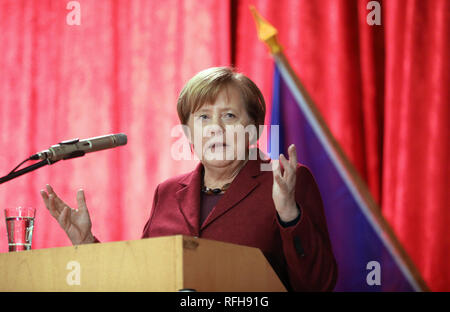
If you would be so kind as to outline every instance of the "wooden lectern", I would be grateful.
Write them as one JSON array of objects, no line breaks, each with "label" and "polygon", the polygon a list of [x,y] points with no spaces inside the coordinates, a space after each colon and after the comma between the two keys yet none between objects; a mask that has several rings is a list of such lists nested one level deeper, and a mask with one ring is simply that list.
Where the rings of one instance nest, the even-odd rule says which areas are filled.
[{"label": "wooden lectern", "polygon": [[178,291],[182,289],[192,289],[199,291],[287,291],[260,250],[256,248],[192,237],[178,235],[137,240],[44,249],[0,254],[0,291],[172,291]]}]

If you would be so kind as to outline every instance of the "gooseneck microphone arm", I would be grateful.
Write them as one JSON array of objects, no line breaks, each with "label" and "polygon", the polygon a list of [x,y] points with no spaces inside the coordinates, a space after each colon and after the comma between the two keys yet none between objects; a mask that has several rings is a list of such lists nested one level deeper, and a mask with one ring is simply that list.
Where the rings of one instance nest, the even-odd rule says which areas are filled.
[{"label": "gooseneck microphone arm", "polygon": [[53,162],[49,160],[43,160],[39,162],[29,166],[17,171],[13,171],[7,175],[3,177],[0,178],[0,184],[4,183],[15,178],[37,169],[46,165],[50,165],[58,161]]},{"label": "gooseneck microphone arm", "polygon": [[[21,163],[16,167],[7,175],[0,178],[0,184],[4,183],[29,172],[33,171],[46,165],[50,165],[55,163],[62,159],[65,160],[84,156],[86,153],[98,151],[115,147],[127,144],[127,136],[121,132],[120,134],[108,135],[82,140],[76,139],[65,141],[51,147],[49,149],[33,155]],[[24,163],[31,160],[41,160],[41,161],[20,170],[15,171]]]}]

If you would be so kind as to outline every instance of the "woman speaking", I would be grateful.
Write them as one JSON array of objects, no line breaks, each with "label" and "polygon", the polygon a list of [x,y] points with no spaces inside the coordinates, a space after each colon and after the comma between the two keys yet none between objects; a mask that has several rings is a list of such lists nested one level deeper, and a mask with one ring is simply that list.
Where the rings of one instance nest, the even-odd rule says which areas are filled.
[{"label": "woman speaking", "polygon": [[[177,105],[179,119],[195,153],[200,160],[194,171],[168,179],[157,186],[150,215],[143,231],[142,238],[181,234],[255,247],[262,251],[288,290],[301,291],[331,291],[336,283],[337,268],[330,241],[319,190],[309,169],[297,163],[296,148],[292,144],[288,150],[288,158],[281,154],[278,161],[272,161],[273,170],[262,170],[264,164],[268,165],[269,161],[260,156],[260,151],[249,147],[258,139],[246,131],[244,143],[232,131],[253,126],[257,129],[264,124],[265,112],[265,101],[259,89],[250,79],[228,67],[214,67],[200,72],[187,82],[180,94]],[[41,194],[47,208],[66,233],[74,245],[98,242],[91,231],[91,222],[83,191],[79,190],[77,194],[78,209],[72,209],[59,198],[48,184]]]}]

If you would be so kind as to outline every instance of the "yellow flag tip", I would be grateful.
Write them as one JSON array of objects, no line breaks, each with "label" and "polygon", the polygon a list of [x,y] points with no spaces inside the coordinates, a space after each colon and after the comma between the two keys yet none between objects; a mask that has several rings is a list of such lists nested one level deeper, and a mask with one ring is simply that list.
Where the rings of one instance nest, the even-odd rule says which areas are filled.
[{"label": "yellow flag tip", "polygon": [[261,15],[256,9],[254,5],[249,5],[249,8],[253,16],[256,26],[258,38],[266,44],[269,48],[272,54],[276,54],[282,50],[282,46],[278,42],[277,37],[277,33],[278,33],[277,29],[261,16]]}]

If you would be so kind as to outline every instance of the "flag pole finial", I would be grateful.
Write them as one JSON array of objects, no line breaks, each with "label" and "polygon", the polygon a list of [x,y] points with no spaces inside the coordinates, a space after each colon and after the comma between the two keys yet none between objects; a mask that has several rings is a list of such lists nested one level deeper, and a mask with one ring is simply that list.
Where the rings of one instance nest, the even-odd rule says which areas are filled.
[{"label": "flag pole finial", "polygon": [[277,36],[278,32],[277,29],[266,20],[262,17],[253,5],[251,5],[250,8],[252,14],[256,25],[257,30],[258,38],[262,41],[267,45],[269,49],[271,54],[276,54],[282,51],[282,47],[278,41]]}]

